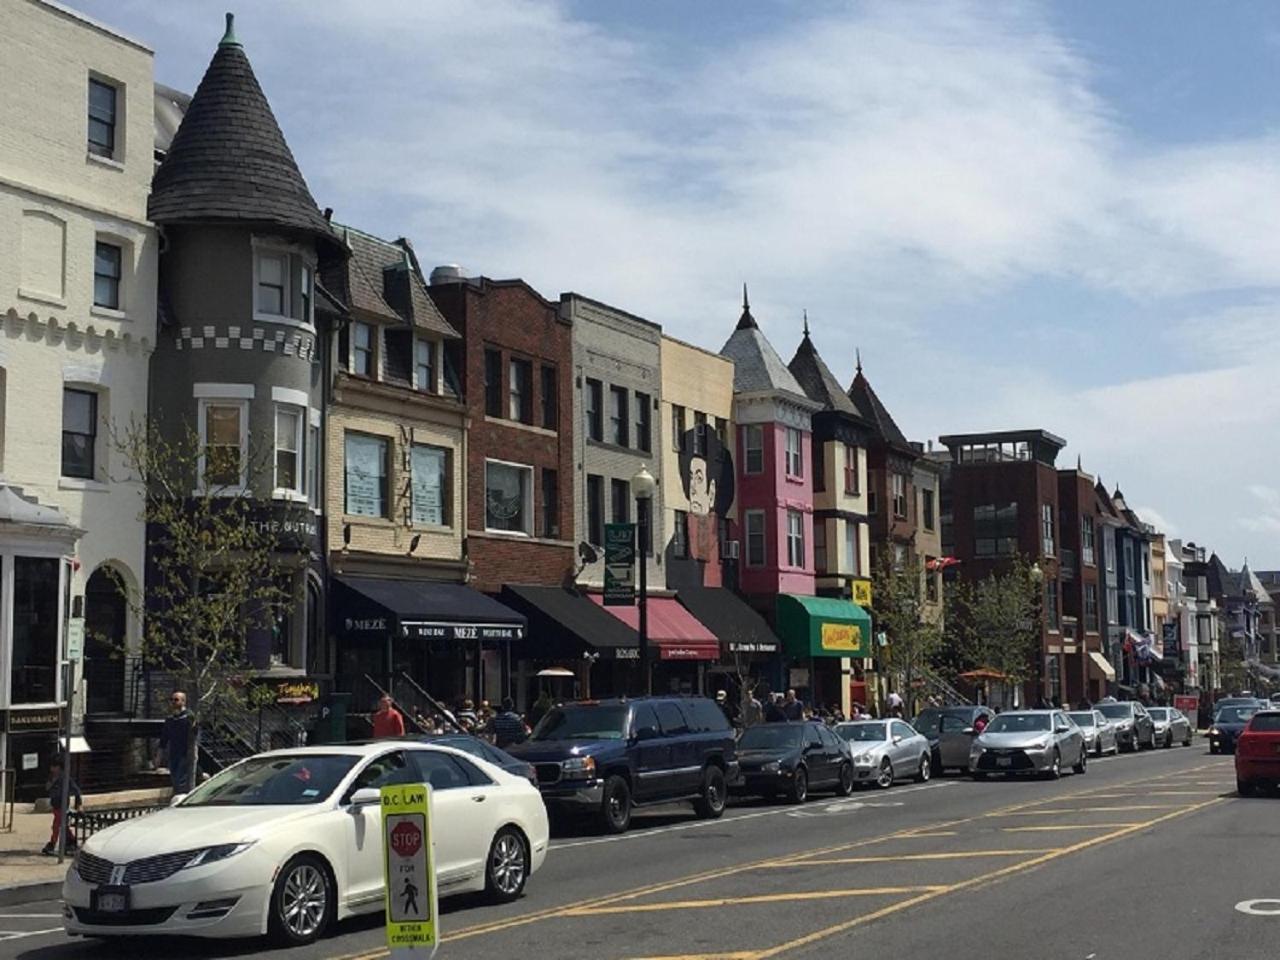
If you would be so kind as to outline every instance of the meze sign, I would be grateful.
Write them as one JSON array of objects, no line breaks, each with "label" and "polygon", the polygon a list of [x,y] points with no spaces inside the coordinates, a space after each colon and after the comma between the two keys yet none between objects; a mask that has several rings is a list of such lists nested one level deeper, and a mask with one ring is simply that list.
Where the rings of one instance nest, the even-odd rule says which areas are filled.
[{"label": "meze sign", "polygon": [[432,846],[431,789],[423,783],[381,787],[386,895],[386,916],[387,942],[393,957],[409,960],[424,960],[434,954],[438,944],[437,894]]}]

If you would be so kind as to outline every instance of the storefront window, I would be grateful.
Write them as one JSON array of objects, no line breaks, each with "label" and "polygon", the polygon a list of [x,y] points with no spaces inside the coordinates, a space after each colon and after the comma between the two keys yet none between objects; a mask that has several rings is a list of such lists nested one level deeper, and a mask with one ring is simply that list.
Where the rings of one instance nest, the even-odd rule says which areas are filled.
[{"label": "storefront window", "polygon": [[56,696],[56,676],[59,652],[58,607],[59,559],[53,558],[19,557],[14,557],[11,700],[14,704],[55,702]]}]

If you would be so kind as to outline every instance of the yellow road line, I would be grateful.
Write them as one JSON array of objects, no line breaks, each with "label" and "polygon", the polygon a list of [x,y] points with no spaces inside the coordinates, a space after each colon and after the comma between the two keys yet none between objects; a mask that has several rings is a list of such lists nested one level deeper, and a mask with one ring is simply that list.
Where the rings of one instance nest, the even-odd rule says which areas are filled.
[{"label": "yellow road line", "polygon": [[837,865],[949,860],[961,860],[971,858],[998,857],[1007,857],[1038,854],[1049,852],[1052,848],[1031,848],[1033,849],[990,850],[938,853],[908,854],[897,855],[788,860],[769,864],[771,868],[781,868],[801,866]]},{"label": "yellow road line", "polygon": [[959,831],[932,831],[928,832],[920,831],[903,832],[896,835],[891,839],[935,838],[957,836]]},{"label": "yellow road line", "polygon": [[1143,825],[1145,822],[1133,822],[1082,824],[1039,825],[1001,828],[1002,832],[1049,832],[1069,830],[1112,829],[1114,828]]},{"label": "yellow road line", "polygon": [[1054,814],[1067,814],[1097,812],[1116,812],[1137,810],[1171,809],[1182,805],[1175,803],[1166,804],[1145,804],[1096,806],[1076,808],[1048,809],[1039,809],[1027,811],[1018,811],[1002,814],[990,814],[989,817],[1018,816],[1036,816]]},{"label": "yellow road line", "polygon": [[659,957],[635,958],[635,960],[751,960],[756,954],[751,951],[744,952],[705,954],[687,954]]},{"label": "yellow road line", "polygon": [[661,912],[666,910],[699,909],[732,906],[739,906],[871,896],[886,896],[913,893],[939,892],[948,889],[942,885],[919,885],[837,890],[808,891],[736,897],[726,897],[653,903],[616,905],[568,910],[564,915],[570,917],[584,917],[633,913]]}]

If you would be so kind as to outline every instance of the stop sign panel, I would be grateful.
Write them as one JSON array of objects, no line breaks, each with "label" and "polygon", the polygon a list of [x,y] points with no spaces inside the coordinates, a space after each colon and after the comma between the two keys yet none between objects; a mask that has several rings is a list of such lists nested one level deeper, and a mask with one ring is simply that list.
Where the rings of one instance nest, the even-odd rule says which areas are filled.
[{"label": "stop sign panel", "polygon": [[390,847],[394,853],[403,858],[411,858],[417,855],[422,846],[422,833],[420,827],[414,822],[410,820],[402,820],[394,826],[390,833]]}]

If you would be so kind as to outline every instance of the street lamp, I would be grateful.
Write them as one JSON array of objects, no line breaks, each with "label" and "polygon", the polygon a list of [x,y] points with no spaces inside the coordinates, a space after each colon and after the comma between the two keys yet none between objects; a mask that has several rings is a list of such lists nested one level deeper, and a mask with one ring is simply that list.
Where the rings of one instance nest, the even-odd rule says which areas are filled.
[{"label": "street lamp", "polygon": [[631,481],[632,492],[637,502],[639,585],[639,613],[638,618],[639,632],[639,668],[642,694],[647,695],[651,693],[651,674],[649,660],[647,605],[647,565],[650,507],[656,488],[655,480],[643,464]]}]

